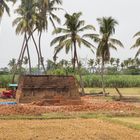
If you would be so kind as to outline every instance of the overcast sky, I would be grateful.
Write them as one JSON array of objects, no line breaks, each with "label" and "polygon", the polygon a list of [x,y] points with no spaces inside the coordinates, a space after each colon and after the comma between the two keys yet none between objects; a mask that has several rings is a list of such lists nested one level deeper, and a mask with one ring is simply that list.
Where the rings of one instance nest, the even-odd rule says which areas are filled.
[{"label": "overcast sky", "polygon": [[[114,37],[120,40],[121,40],[125,47],[124,49],[120,49],[119,48],[117,52],[111,50],[111,56],[114,57],[119,58],[122,60],[132,57],[134,57],[136,50],[130,50],[130,48],[134,42],[133,36],[136,32],[140,31],[140,17],[139,12],[140,0],[85,0],[63,0],[63,8],[69,13],[77,12],[82,11],[83,15],[83,16],[80,18],[85,20],[87,24],[91,24],[95,26],[98,33],[98,24],[96,20],[96,18],[106,16],[111,16],[116,19],[119,23],[119,26],[116,27],[116,33]],[[7,14],[4,14],[0,26],[0,45],[1,49],[0,54],[0,67],[6,67],[10,59],[14,58],[18,58],[19,53],[21,48],[22,40],[23,40],[22,36],[17,36],[15,33],[15,28],[12,27],[12,22],[16,17],[13,13],[13,9],[17,8],[15,7],[11,7],[11,17],[8,17]],[[43,54],[45,58],[45,60],[50,59],[52,59],[53,55],[53,48],[49,48],[49,43],[53,37],[51,35],[52,28],[50,24],[49,29],[50,29],[47,34],[44,34],[42,44],[43,50]],[[84,49],[79,50],[79,54],[78,52],[80,58],[94,58],[95,56],[88,50],[84,48]],[[36,62],[35,55],[36,55],[34,50],[32,50],[32,54],[33,63],[36,64]],[[58,57],[63,58],[68,58],[63,51]],[[63,17],[64,13],[65,12],[59,12],[60,17]],[[34,48],[35,47],[31,44],[30,49]],[[64,20],[62,20],[62,23],[64,23]]]}]

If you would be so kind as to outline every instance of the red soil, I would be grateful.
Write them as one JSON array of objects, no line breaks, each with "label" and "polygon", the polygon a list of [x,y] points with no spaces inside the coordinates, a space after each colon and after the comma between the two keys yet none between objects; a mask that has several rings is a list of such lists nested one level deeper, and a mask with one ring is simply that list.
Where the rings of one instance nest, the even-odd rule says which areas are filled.
[{"label": "red soil", "polygon": [[[137,107],[133,105],[120,102],[116,102],[110,101],[108,102],[100,100],[94,98],[89,96],[86,96],[81,98],[81,104],[79,105],[72,105],[50,106],[45,106],[43,105],[48,105],[42,102],[39,102],[31,104],[15,105],[12,106],[8,105],[0,105],[0,115],[40,115],[44,113],[51,112],[71,112],[76,111],[74,112],[83,111],[132,111],[137,108]],[[98,100],[98,102],[96,101]]]}]

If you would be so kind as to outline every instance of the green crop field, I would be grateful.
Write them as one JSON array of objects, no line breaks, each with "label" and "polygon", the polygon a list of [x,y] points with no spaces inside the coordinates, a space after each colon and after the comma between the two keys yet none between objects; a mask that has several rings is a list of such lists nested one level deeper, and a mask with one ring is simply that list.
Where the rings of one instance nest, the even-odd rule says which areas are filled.
[{"label": "green crop field", "polygon": [[[106,87],[115,87],[115,86],[119,88],[123,88],[136,87],[140,87],[140,75],[105,75],[104,78],[105,83]],[[83,75],[84,86],[87,87],[101,87],[101,76],[99,75],[85,75],[84,77]],[[12,75],[0,75],[0,79],[1,87],[7,87],[5,86],[9,83],[11,83]],[[78,81],[79,81],[78,75],[77,77]]]},{"label": "green crop field", "polygon": [[[108,87],[116,87],[120,88],[129,87],[140,87],[140,75],[105,75],[104,78],[105,86]],[[85,75],[87,76],[83,76],[84,86],[87,87],[101,87],[101,76],[99,75]],[[79,78],[77,78],[78,80],[79,82]]]}]

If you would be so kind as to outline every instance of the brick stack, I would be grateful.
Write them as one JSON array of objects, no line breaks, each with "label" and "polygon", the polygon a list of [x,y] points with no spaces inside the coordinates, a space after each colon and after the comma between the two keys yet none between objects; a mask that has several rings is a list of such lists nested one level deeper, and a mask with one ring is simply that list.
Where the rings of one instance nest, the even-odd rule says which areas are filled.
[{"label": "brick stack", "polygon": [[78,84],[76,80],[73,76],[63,76],[45,75],[24,75],[26,76],[21,76],[19,82],[17,91],[16,95],[16,99],[18,103],[30,103],[36,101],[44,100],[45,99],[47,103],[47,99],[48,101],[48,103],[53,104],[53,102],[56,103],[68,102],[68,100],[74,100],[74,102],[80,100],[80,95],[78,89]]}]

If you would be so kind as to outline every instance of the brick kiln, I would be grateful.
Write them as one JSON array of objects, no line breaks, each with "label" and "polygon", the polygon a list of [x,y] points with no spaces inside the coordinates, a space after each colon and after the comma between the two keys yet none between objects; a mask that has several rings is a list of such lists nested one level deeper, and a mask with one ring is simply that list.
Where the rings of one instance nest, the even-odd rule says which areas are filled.
[{"label": "brick kiln", "polygon": [[78,90],[78,86],[77,81],[73,76],[63,76],[45,75],[24,75],[26,76],[21,76],[19,81],[18,88],[16,94],[16,99],[17,103],[28,103],[40,101],[42,100],[49,104],[61,104],[71,102],[76,103],[80,101],[80,94]]}]

